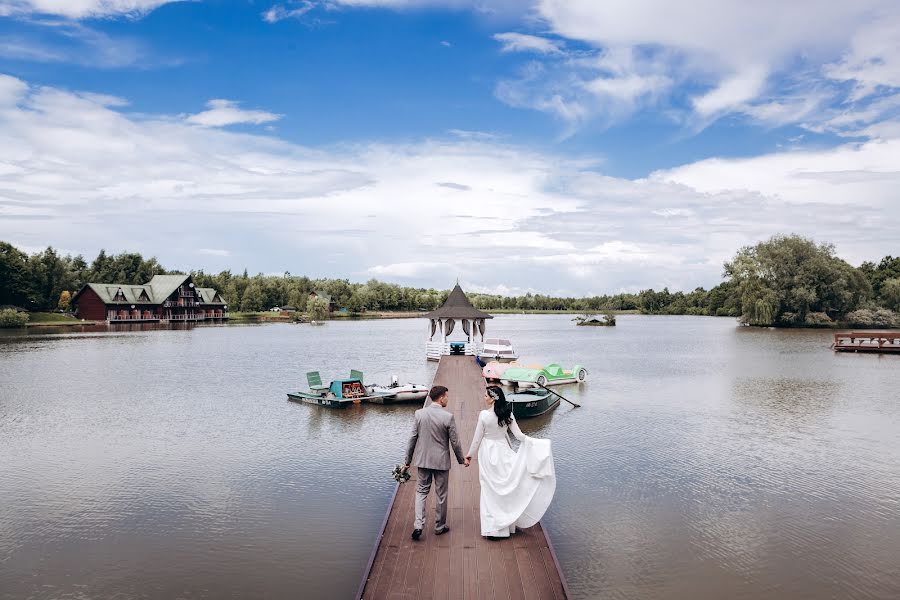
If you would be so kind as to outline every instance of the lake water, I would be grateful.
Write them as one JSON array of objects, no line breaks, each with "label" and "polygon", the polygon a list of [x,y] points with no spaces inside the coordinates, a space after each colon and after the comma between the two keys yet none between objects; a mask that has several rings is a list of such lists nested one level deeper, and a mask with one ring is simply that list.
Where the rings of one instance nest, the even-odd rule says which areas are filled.
[{"label": "lake water", "polygon": [[[369,381],[405,380],[428,383],[437,367],[424,361],[424,320],[333,322],[321,327],[281,324],[97,333],[11,334],[0,335],[0,598],[352,598],[392,494],[391,468],[401,460],[414,407],[357,406],[342,412],[286,402],[286,391],[305,388],[305,371],[320,370],[325,380],[361,368]],[[588,384],[559,390],[584,407],[560,406],[552,415],[521,423],[527,433],[553,439],[558,479],[557,495],[545,521],[574,597],[634,599],[899,598],[900,590],[900,356],[832,354],[828,331],[782,331],[740,328],[729,318],[621,316],[615,328],[575,328],[567,316],[500,316],[488,322],[488,334],[510,336],[527,362],[582,363],[590,372]]]}]

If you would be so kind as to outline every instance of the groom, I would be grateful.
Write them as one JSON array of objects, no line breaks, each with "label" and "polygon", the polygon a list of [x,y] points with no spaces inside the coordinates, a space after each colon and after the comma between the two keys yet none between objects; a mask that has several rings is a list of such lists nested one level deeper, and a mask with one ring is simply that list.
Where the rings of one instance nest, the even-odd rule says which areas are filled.
[{"label": "groom", "polygon": [[454,416],[444,409],[448,403],[448,389],[443,386],[433,386],[429,393],[430,403],[415,412],[415,421],[407,449],[404,469],[408,470],[413,462],[413,455],[418,443],[419,449],[414,463],[417,468],[417,480],[414,530],[411,537],[417,541],[421,536],[424,525],[426,500],[433,480],[437,497],[435,535],[441,535],[448,532],[450,528],[446,525],[448,480],[451,463],[448,445],[452,448],[458,462],[468,467],[470,462],[464,458],[459,441]]}]

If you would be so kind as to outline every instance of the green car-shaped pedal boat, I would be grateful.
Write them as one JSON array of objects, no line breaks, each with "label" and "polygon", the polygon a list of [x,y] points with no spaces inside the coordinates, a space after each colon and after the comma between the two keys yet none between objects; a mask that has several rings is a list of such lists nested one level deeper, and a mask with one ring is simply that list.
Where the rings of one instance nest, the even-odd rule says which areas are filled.
[{"label": "green car-shaped pedal boat", "polygon": [[504,385],[518,385],[518,387],[529,388],[534,387],[541,388],[556,385],[585,382],[587,375],[587,371],[582,365],[576,365],[570,370],[565,370],[559,365],[554,363],[541,368],[530,368],[516,367],[507,369],[503,372],[501,380]]},{"label": "green car-shaped pedal boat", "polygon": [[513,405],[513,413],[517,419],[535,417],[551,411],[560,404],[560,396],[547,388],[547,386],[574,383],[580,383],[586,380],[587,371],[582,365],[575,365],[572,369],[567,371],[557,364],[551,364],[541,368],[526,368],[516,367],[507,369],[502,375],[502,383],[513,387],[514,391],[507,394],[506,399]]}]

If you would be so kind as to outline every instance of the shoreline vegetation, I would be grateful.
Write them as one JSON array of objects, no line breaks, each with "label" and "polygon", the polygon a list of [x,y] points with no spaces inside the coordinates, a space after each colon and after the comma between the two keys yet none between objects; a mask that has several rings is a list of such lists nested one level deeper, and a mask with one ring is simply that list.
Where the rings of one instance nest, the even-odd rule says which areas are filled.
[{"label": "shoreline vegetation", "polygon": [[[741,249],[723,267],[723,282],[709,290],[699,287],[690,292],[648,289],[635,293],[608,294],[577,298],[528,293],[517,297],[473,292],[467,295],[476,308],[495,314],[643,314],[737,317],[744,325],[772,327],[821,327],[886,328],[900,326],[900,257],[885,256],[878,263],[865,262],[856,268],[835,255],[834,247],[794,235],[777,237]],[[327,319],[414,318],[443,304],[450,290],[406,287],[374,280],[362,284],[344,279],[315,279],[286,272],[279,276],[224,271],[212,275],[201,270],[190,272],[198,286],[220,289],[230,308],[231,322],[288,322],[300,318]],[[149,280],[153,275],[170,273],[154,258],[146,259],[134,252],[108,256],[103,249],[90,264],[81,256],[61,255],[51,247],[30,256],[9,243],[0,241],[0,327],[89,325],[63,313],[71,311],[71,298],[87,282],[106,281],[132,286]],[[329,314],[309,298],[313,290],[331,295],[340,311]],[[305,307],[305,311],[278,313],[267,309],[284,306]]]},{"label": "shoreline vegetation", "polygon": [[[271,323],[285,323],[304,322],[310,320],[309,315],[301,312],[292,313],[265,311],[255,311],[253,312],[238,312],[230,313],[230,318],[223,324]],[[63,327],[93,325],[104,325],[106,321],[81,320],[69,313],[34,312],[36,313],[19,313],[30,318],[25,325],[29,327]],[[361,313],[335,313],[323,319],[333,321],[348,321],[394,319],[421,318],[423,313],[419,311],[368,311]],[[581,314],[581,311],[571,310],[535,310],[513,309],[498,309],[489,311],[493,314],[537,315],[542,314]],[[641,314],[639,310],[624,310],[620,311],[606,311],[617,315],[628,314]]]}]

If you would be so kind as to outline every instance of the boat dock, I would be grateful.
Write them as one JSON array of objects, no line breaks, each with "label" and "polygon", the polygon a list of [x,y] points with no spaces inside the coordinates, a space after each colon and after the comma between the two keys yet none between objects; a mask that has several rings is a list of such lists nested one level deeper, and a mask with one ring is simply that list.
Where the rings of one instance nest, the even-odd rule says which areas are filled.
[{"label": "boat dock", "polygon": [[[480,535],[479,501],[480,490],[477,455],[468,469],[454,463],[450,471],[448,498],[448,525],[451,531],[441,536],[434,536],[434,491],[428,498],[425,533],[419,542],[410,538],[414,521],[415,467],[411,469],[412,480],[398,486],[379,533],[357,595],[361,599],[509,599],[564,599],[569,597],[563,576],[551,544],[541,524],[519,531],[508,539],[488,540]],[[442,356],[432,385],[445,385],[449,390],[449,409],[455,416],[464,453],[473,438],[478,413],[483,409],[484,383],[481,370],[471,356]]]},{"label": "boat dock", "polygon": [[884,331],[858,331],[835,333],[832,347],[834,351],[843,352],[900,353],[900,330]]}]

